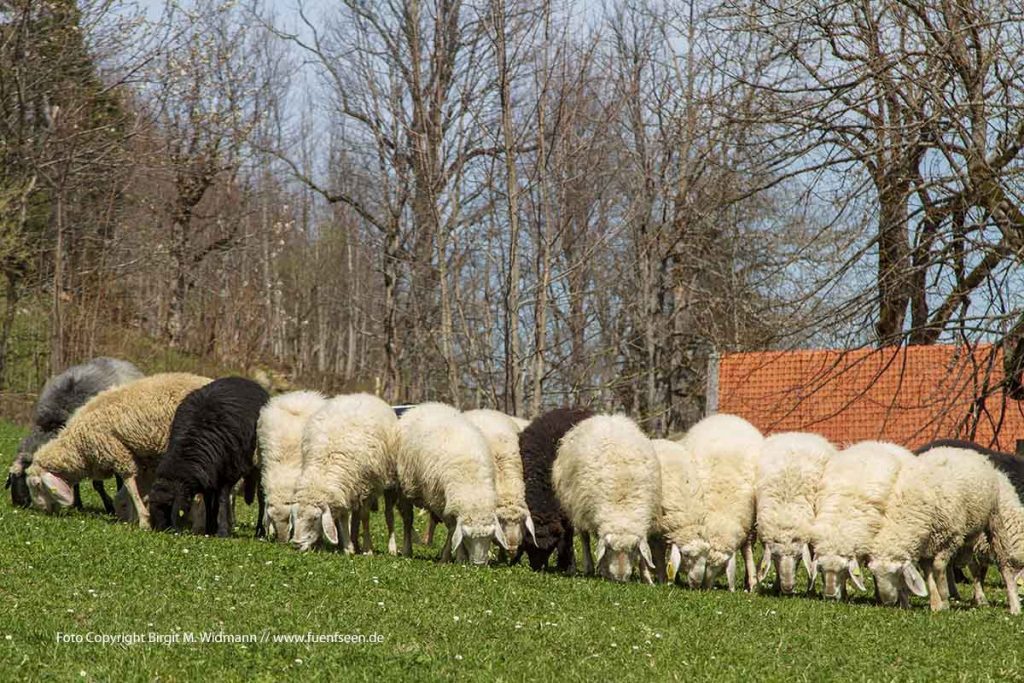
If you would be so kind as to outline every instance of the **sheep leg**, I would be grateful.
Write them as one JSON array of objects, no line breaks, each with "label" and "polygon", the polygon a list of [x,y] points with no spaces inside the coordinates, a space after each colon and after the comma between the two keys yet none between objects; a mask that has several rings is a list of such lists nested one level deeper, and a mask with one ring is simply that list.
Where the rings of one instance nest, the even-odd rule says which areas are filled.
[{"label": "sheep leg", "polygon": [[749,537],[743,546],[743,556],[745,568],[746,584],[747,592],[753,593],[756,589],[757,583],[757,568],[754,560],[753,545],[753,539]]},{"label": "sheep leg", "polygon": [[107,514],[114,514],[115,510],[114,509],[113,501],[107,493],[104,484],[102,480],[92,480],[92,487],[99,496],[102,502],[104,509]]},{"label": "sheep leg", "polygon": [[83,502],[81,497],[80,486],[79,482],[73,485],[73,508],[79,510],[83,510]]},{"label": "sheep leg", "polygon": [[151,529],[149,512],[138,489],[137,479],[134,475],[124,479],[124,486],[132,500],[137,515],[140,529]]},{"label": "sheep leg", "polygon": [[357,506],[352,509],[348,526],[350,540],[355,552],[353,553],[358,554],[362,552],[361,545],[359,541],[359,528],[360,506]]},{"label": "sheep leg", "polygon": [[943,610],[948,606],[944,604],[942,593],[947,593],[946,585],[939,587],[940,580],[945,585],[944,571],[941,577],[934,558],[933,560],[922,560],[921,564],[926,580],[929,596],[930,609],[934,612]]},{"label": "sheep leg", "polygon": [[568,576],[572,576],[576,573],[576,569],[574,539],[574,531],[570,524],[564,528],[557,547],[557,556],[556,561],[558,570]]},{"label": "sheep leg", "polygon": [[946,583],[947,587],[947,594],[951,599],[960,600],[961,599],[956,582],[956,576],[957,572],[955,566],[949,567],[945,573],[947,579]]},{"label": "sheep leg", "polygon": [[258,487],[256,494],[258,507],[255,534],[255,538],[263,538],[267,536],[267,531],[264,525],[264,520],[266,507],[265,494],[261,483]]},{"label": "sheep leg", "polygon": [[666,551],[667,543],[663,537],[652,537],[649,542],[653,559],[655,564],[654,571],[654,579],[656,583],[661,584],[667,583],[667,574]]},{"label": "sheep leg", "polygon": [[395,532],[394,508],[398,498],[397,490],[389,489],[385,489],[384,494],[384,499],[385,507],[384,512],[388,535],[388,553],[393,556],[398,554],[397,544]]},{"label": "sheep leg", "polygon": [[969,567],[971,575],[973,588],[973,602],[977,607],[987,606],[988,603],[983,588],[984,579],[988,569],[988,564],[986,559],[972,557],[969,563]]},{"label": "sheep leg", "polygon": [[403,497],[399,501],[399,508],[403,524],[403,556],[412,558],[413,509],[412,503]]},{"label": "sheep leg", "polygon": [[[455,524],[454,520],[446,521],[447,536],[442,549],[441,554],[439,559],[440,563],[449,563],[453,561],[452,554],[452,537],[454,532]],[[434,518],[432,514],[430,518]]]},{"label": "sheep leg", "polygon": [[[350,532],[350,526],[355,516],[351,510],[343,510],[336,517],[336,525],[339,535],[339,547],[346,554],[355,554],[355,549]],[[356,518],[354,523],[359,524]]]},{"label": "sheep leg", "polygon": [[433,545],[436,526],[440,520],[431,512],[429,516],[428,526],[425,535],[422,539],[422,543],[425,545]]},{"label": "sheep leg", "polygon": [[218,512],[216,533],[218,537],[226,538],[231,536],[234,524],[232,488],[231,486],[226,486],[221,489],[218,503],[220,508]]},{"label": "sheep leg", "polygon": [[369,555],[373,555],[373,547],[370,526],[370,513],[371,507],[369,501],[360,507],[360,521],[362,526],[363,536],[363,552]]},{"label": "sheep leg", "polygon": [[1008,565],[1004,564],[999,568],[1006,587],[1008,605],[1011,615],[1021,615],[1021,608],[1016,579],[1017,570]]},{"label": "sheep leg", "polygon": [[594,576],[594,566],[590,544],[590,536],[589,532],[580,532],[583,558],[583,572],[584,576]]},{"label": "sheep leg", "polygon": [[205,508],[205,534],[212,537],[218,533],[218,520],[220,512],[220,499],[219,492],[214,489],[210,489],[202,491],[202,496]]}]

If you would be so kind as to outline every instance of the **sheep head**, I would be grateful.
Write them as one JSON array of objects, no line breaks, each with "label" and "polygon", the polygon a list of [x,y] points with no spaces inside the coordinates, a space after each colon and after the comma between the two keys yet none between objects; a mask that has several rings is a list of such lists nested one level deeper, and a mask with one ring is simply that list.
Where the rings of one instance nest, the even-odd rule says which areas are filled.
[{"label": "sheep head", "polygon": [[765,550],[760,571],[758,575],[758,581],[764,580],[770,568],[774,568],[779,578],[780,589],[783,594],[790,595],[795,592],[797,565],[802,562],[812,585],[816,579],[817,569],[808,544],[799,540],[794,540],[789,542],[765,541],[764,546]]},{"label": "sheep head", "polygon": [[856,557],[850,557],[838,554],[830,553],[816,556],[812,563],[823,575],[823,594],[826,599],[840,599],[844,596],[846,580],[850,580],[858,590],[866,590],[861,574],[860,566]]},{"label": "sheep head", "polygon": [[38,509],[48,513],[55,512],[58,508],[69,507],[74,503],[74,493],[72,485],[56,474],[32,465],[27,471],[27,485],[33,505]]},{"label": "sheep head", "polygon": [[628,534],[605,534],[598,537],[596,556],[596,563],[599,573],[607,579],[620,582],[628,581],[632,577],[634,566],[641,561],[646,562],[649,569],[654,568],[651,550],[646,538]]},{"label": "sheep head", "polygon": [[338,530],[329,506],[325,504],[296,504],[292,507],[291,524],[291,544],[300,551],[308,551],[323,538],[333,545],[338,545],[339,541]]},{"label": "sheep head", "polygon": [[489,522],[479,523],[465,523],[461,517],[456,520],[455,527],[451,539],[453,556],[462,546],[471,564],[484,566],[488,563],[490,543],[493,539],[507,551],[509,546],[496,514]]},{"label": "sheep head", "polygon": [[191,517],[192,497],[188,496],[181,482],[164,479],[159,479],[153,485],[148,494],[148,504],[151,528],[158,531],[184,531],[189,529],[191,525]]},{"label": "sheep head", "polygon": [[910,560],[897,560],[881,558],[871,560],[869,568],[874,576],[880,602],[885,605],[891,605],[905,601],[908,592],[923,598],[928,595],[927,585],[920,571]]}]

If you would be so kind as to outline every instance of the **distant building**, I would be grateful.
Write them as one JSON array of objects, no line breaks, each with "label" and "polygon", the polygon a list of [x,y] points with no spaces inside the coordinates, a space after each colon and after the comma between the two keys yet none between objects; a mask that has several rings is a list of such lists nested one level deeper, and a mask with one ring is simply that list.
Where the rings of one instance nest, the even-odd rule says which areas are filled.
[{"label": "distant building", "polygon": [[766,433],[795,430],[817,432],[839,445],[870,439],[892,441],[913,448],[937,438],[968,438],[984,445],[1013,453],[1024,438],[1024,403],[1007,397],[1000,386],[1003,379],[1002,351],[990,345],[973,346],[918,346],[878,349],[729,353],[713,359],[708,373],[708,411],[735,413],[747,419]]}]

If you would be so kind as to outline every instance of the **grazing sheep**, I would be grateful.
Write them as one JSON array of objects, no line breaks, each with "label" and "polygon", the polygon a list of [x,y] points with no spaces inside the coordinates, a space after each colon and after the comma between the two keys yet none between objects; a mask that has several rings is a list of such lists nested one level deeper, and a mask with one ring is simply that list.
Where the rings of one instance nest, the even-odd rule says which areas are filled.
[{"label": "grazing sheep", "polygon": [[[326,401],[321,409],[311,416],[305,426],[302,439],[302,470],[296,485],[292,542],[300,551],[308,550],[323,537],[352,555],[356,551],[349,532],[354,511],[357,518],[361,508],[368,510],[369,501],[397,479],[395,456],[398,419],[389,405],[378,397],[368,394],[355,394],[335,397]],[[364,550],[373,551],[367,536]]]},{"label": "grazing sheep", "polygon": [[412,546],[413,505],[424,507],[444,521],[449,531],[441,557],[442,562],[465,555],[473,564],[482,565],[487,563],[489,546],[492,538],[507,550],[507,544],[496,514],[497,499],[494,481],[494,465],[486,440],[479,430],[455,408],[439,403],[425,403],[408,410],[399,421],[399,443],[397,459],[398,482],[401,495],[399,503],[404,527],[404,555],[411,556]]},{"label": "grazing sheep", "polygon": [[289,542],[292,506],[295,502],[296,485],[302,469],[302,435],[308,419],[324,405],[326,398],[317,391],[296,391],[279,395],[270,399],[261,410],[257,425],[258,446],[256,460],[261,472],[261,486],[265,499],[265,525],[268,537],[281,543]]},{"label": "grazing sheep", "polygon": [[[55,438],[76,410],[101,391],[112,387],[119,386],[143,377],[143,373],[130,362],[112,358],[100,357],[72,367],[53,377],[44,385],[35,409],[31,432],[19,444],[16,457],[10,468],[5,488],[11,489],[12,501],[16,506],[29,507],[32,503],[27,484],[25,471],[32,463],[35,452],[44,444]],[[100,497],[107,513],[112,514],[115,508],[101,480],[93,480],[92,485]],[[82,507],[79,484],[74,485],[74,504],[78,509]]]},{"label": "grazing sheep", "polygon": [[[1007,590],[1011,613],[1018,614],[1020,610],[1017,592],[1016,580],[1011,580],[1015,571],[1020,572],[1024,564],[1024,464],[1024,458],[986,448],[970,441],[947,439],[929,443],[914,451],[919,454],[941,447],[947,447],[968,449],[983,454],[1000,471],[997,510],[992,519],[987,537],[967,553],[974,587],[974,602],[979,605],[987,604],[983,584],[990,562],[994,560],[1000,568]],[[951,582],[951,595],[956,585]]]},{"label": "grazing sheep", "polygon": [[581,532],[585,574],[593,574],[594,568],[590,554],[589,533],[597,535],[596,565],[600,574],[611,580],[626,581],[632,576],[634,565],[642,558],[650,569],[655,569],[648,538],[659,516],[661,493],[660,467],[654,448],[649,440],[634,422],[624,415],[597,415],[582,421],[565,434],[560,443],[552,470],[552,482],[557,499],[575,529]]},{"label": "grazing sheep", "polygon": [[512,563],[517,562],[525,550],[533,571],[540,571],[547,566],[551,554],[557,550],[557,570],[570,574],[575,573],[575,563],[572,526],[556,497],[552,484],[552,467],[557,454],[558,445],[563,436],[579,423],[593,415],[591,411],[581,408],[562,407],[550,411],[534,419],[519,436],[519,451],[522,459],[526,501],[530,520],[533,524]]},{"label": "grazing sheep", "polygon": [[736,553],[742,549],[746,573],[746,589],[752,592],[757,584],[752,547],[755,529],[755,483],[757,458],[764,440],[760,432],[742,417],[725,414],[715,414],[702,419],[687,431],[681,441],[696,457],[703,496],[705,516],[701,537],[705,544],[692,546],[698,554],[682,557],[691,587],[710,589],[722,572],[726,574],[730,590],[735,588]]},{"label": "grazing sheep", "polygon": [[[498,411],[488,410],[482,410],[481,412],[491,413],[495,415],[500,415],[513,423],[517,434],[521,432],[530,422],[521,418],[507,415]],[[423,543],[427,545],[432,545],[436,525],[441,521],[434,514],[429,514],[428,524],[426,532],[423,537]],[[506,538],[509,542],[511,547],[515,548],[518,544],[512,542],[512,538],[508,537],[509,530],[507,525],[505,525]],[[505,552],[500,550],[499,558]],[[500,487],[500,482],[496,482]],[[512,562],[516,561],[513,558]]]},{"label": "grazing sheep", "polygon": [[166,373],[140,379],[125,385],[101,392],[78,410],[56,438],[42,447],[27,471],[29,487],[35,506],[51,513],[57,505],[66,507],[73,503],[72,485],[84,478],[103,479],[113,475],[121,476],[136,508],[140,527],[149,528],[149,515],[137,486],[136,477],[141,470],[154,469],[167,448],[172,422],[178,406],[189,393],[209,383],[209,378],[183,373]]},{"label": "grazing sheep", "polygon": [[[148,501],[152,527],[156,530],[181,529],[191,521],[189,514],[193,500],[197,494],[202,496],[205,510],[205,534],[223,537],[230,536],[229,512],[233,487],[243,478],[255,481],[257,470],[254,461],[256,446],[256,425],[260,411],[269,398],[267,391],[254,381],[239,377],[229,377],[216,380],[190,393],[178,407],[173,420],[167,451],[157,467],[155,480],[149,492]],[[250,487],[245,501],[251,505],[254,488]],[[257,517],[262,522],[263,512],[261,508]]]},{"label": "grazing sheep", "polygon": [[880,527],[890,492],[902,467],[916,460],[911,452],[894,444],[866,440],[840,451],[828,460],[823,471],[821,500],[811,531],[810,544],[814,551],[813,565],[823,574],[825,598],[841,599],[846,597],[846,583],[849,578],[859,590],[864,590],[860,564],[868,560],[869,545]]},{"label": "grazing sheep", "polygon": [[464,413],[465,417],[481,431],[487,441],[494,464],[495,484],[497,499],[497,514],[505,536],[510,556],[514,556],[522,542],[525,528],[533,526],[526,506],[522,459],[519,452],[519,430],[512,418],[500,412],[491,410],[472,410]]},{"label": "grazing sheep", "polygon": [[[657,579],[660,583],[674,578],[679,569],[684,551],[689,558],[698,555],[707,547],[701,537],[704,521],[703,494],[696,461],[692,452],[681,443],[665,439],[657,439],[651,441],[660,465],[661,489],[660,513],[653,532],[651,544]],[[671,577],[666,570],[665,544],[671,547],[670,567]]]},{"label": "grazing sheep", "polygon": [[808,576],[808,590],[813,589],[816,574],[810,545],[811,531],[821,499],[823,474],[826,464],[836,451],[830,442],[817,434],[805,433],[779,433],[765,439],[757,465],[756,492],[756,523],[758,536],[764,548],[764,555],[759,580],[763,579],[773,564],[776,572],[776,591],[791,595],[794,591],[797,564],[802,560]]},{"label": "grazing sheep", "polygon": [[[908,603],[907,590],[921,596],[930,595],[931,610],[937,611],[948,607],[948,588],[946,567],[963,547],[972,547],[988,528],[998,503],[997,472],[984,456],[971,450],[944,447],[930,450],[902,466],[889,494],[880,526],[869,546],[870,568],[875,577],[879,599],[883,604]],[[914,565],[921,562],[925,577]]]}]

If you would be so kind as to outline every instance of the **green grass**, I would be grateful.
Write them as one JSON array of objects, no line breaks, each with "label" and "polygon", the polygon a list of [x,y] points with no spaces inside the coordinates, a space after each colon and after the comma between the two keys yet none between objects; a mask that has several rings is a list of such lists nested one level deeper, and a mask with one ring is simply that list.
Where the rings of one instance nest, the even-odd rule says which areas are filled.
[{"label": "green grass", "polygon": [[[53,517],[11,508],[8,497],[0,504],[0,676],[5,680],[166,680],[381,680],[468,678],[480,680],[648,680],[1024,680],[1024,619],[1010,619],[1000,590],[988,587],[994,607],[931,615],[919,601],[913,611],[878,608],[863,599],[851,604],[827,604],[817,599],[756,596],[719,590],[705,594],[667,586],[615,585],[597,580],[533,574],[524,568],[439,566],[429,560],[437,549],[420,548],[416,561],[384,556],[347,557],[325,551],[301,555],[285,547],[250,539],[252,515],[247,509],[238,537],[228,540],[149,533],[112,523],[94,511],[100,506],[90,490],[85,501],[95,510]],[[221,632],[233,634],[352,633],[383,635],[382,644],[141,644],[121,646],[56,642],[58,634],[150,634]],[[7,464],[20,431],[0,423],[0,462]],[[377,548],[385,539],[377,527]]]}]

